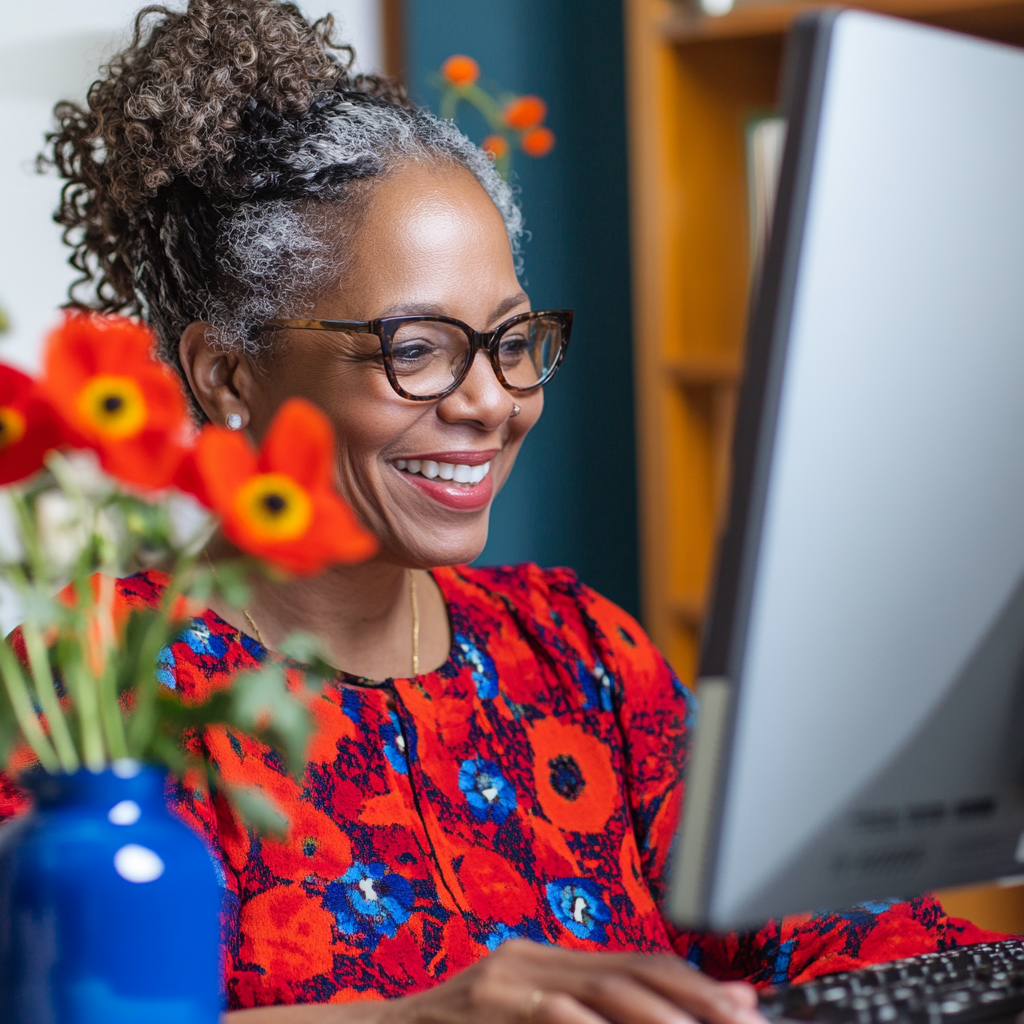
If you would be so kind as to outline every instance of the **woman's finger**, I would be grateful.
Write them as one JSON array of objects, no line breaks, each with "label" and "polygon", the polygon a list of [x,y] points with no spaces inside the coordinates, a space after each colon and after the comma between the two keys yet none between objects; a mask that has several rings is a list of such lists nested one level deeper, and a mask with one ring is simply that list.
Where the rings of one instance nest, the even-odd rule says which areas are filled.
[{"label": "woman's finger", "polygon": [[741,1007],[756,1010],[759,999],[756,988],[747,982],[737,981],[721,983],[721,987],[728,992]]},{"label": "woman's finger", "polygon": [[600,1013],[606,1020],[619,1024],[698,1024],[694,1018],[674,1004],[627,974],[614,971],[579,973],[562,982],[576,999]]},{"label": "woman's finger", "polygon": [[608,1019],[598,1012],[587,1006],[565,991],[542,992],[542,998],[538,1001],[531,998],[535,1005],[527,1016],[520,1017],[519,1021],[511,1024],[608,1024]]},{"label": "woman's finger", "polygon": [[756,992],[753,1001],[739,984],[726,985],[713,980],[679,959],[639,957],[632,974],[666,998],[707,1024],[766,1024],[766,1020],[756,1009]]}]

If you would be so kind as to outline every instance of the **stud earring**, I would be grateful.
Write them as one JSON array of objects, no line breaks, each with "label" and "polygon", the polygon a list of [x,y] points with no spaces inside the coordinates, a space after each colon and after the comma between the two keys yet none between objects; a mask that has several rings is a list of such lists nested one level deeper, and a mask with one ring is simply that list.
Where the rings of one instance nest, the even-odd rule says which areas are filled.
[{"label": "stud earring", "polygon": [[509,418],[513,418],[519,415],[521,411],[521,407],[517,404],[514,404],[511,413],[509,414]]},{"label": "stud earring", "polygon": [[242,425],[242,419],[239,413],[232,413],[227,416],[226,423],[228,429],[235,431],[240,429]]}]

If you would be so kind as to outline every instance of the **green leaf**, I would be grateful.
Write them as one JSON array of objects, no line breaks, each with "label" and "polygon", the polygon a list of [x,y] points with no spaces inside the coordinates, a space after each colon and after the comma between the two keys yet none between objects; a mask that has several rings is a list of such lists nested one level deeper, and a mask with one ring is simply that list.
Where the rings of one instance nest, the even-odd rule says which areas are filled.
[{"label": "green leaf", "polygon": [[289,822],[263,790],[255,786],[242,786],[230,785],[221,781],[219,786],[244,821],[263,836],[269,835],[283,840],[286,836]]},{"label": "green leaf", "polygon": [[[300,631],[296,631],[288,635],[283,642],[277,645],[277,651],[302,665],[307,671],[307,676],[312,675],[321,682],[325,679],[332,678],[338,674],[336,668],[328,662],[320,640],[314,635]],[[320,693],[320,685],[313,688],[307,687],[307,694]]]},{"label": "green leaf", "polygon": [[249,602],[251,598],[251,591],[247,580],[252,568],[245,560],[229,561],[218,562],[213,573],[215,587],[225,601],[233,607],[238,608],[244,608]]},{"label": "green leaf", "polygon": [[309,713],[304,703],[288,691],[283,667],[276,665],[269,665],[258,672],[242,674],[236,678],[231,689],[230,721],[225,724],[255,736],[275,747],[282,753],[291,772],[298,777],[305,768],[307,744],[313,729]]},{"label": "green leaf", "polygon": [[19,730],[18,722],[5,687],[0,685],[0,764],[6,764],[18,738]]}]

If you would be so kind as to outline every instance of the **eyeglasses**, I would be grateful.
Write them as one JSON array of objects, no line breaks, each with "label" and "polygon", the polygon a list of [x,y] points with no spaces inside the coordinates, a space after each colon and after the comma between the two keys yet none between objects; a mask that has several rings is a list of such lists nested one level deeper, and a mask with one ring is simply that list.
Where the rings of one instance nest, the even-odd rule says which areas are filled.
[{"label": "eyeglasses", "polygon": [[487,351],[497,379],[508,391],[529,392],[548,384],[559,367],[568,345],[574,314],[569,309],[523,313],[506,320],[491,332],[479,332],[459,320],[442,316],[398,316],[366,321],[330,320],[271,320],[264,325],[269,330],[298,329],[375,335],[379,341],[387,378],[400,397],[416,401],[437,400],[455,391],[467,377],[477,351]]}]

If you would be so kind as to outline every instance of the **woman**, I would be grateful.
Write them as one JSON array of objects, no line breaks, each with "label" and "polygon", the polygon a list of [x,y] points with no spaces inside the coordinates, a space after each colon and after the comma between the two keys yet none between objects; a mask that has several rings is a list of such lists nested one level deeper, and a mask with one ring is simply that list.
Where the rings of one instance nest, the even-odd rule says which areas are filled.
[{"label": "woman", "polygon": [[[256,580],[246,609],[216,604],[160,655],[160,678],[188,694],[202,694],[232,672],[271,657],[288,632],[314,633],[339,671],[314,706],[318,727],[302,782],[291,781],[269,749],[220,733],[205,739],[227,779],[265,787],[292,822],[286,841],[261,840],[238,827],[227,809],[179,786],[176,807],[209,841],[224,867],[227,992],[239,1024],[365,1020],[653,1024],[758,1024],[753,983],[777,982],[984,938],[985,932],[946,917],[930,897],[774,923],[754,934],[718,937],[679,932],[658,911],[669,848],[678,815],[692,701],[634,621],[562,570],[465,568],[485,546],[490,505],[543,407],[543,388],[565,351],[572,314],[533,315],[517,276],[520,211],[485,156],[453,127],[409,106],[393,84],[349,76],[326,22],[309,25],[294,7],[268,0],[192,0],[184,14],[152,9],[141,18],[134,39],[90,91],[88,109],[63,105],[53,160],[68,182],[60,214],[97,309],[139,312],[156,328],[164,358],[178,369],[199,416],[260,438],[281,401],[298,394],[322,407],[337,429],[339,489],[382,543],[374,561],[295,581]],[[154,601],[162,580],[144,573],[119,584],[128,603]]]}]

